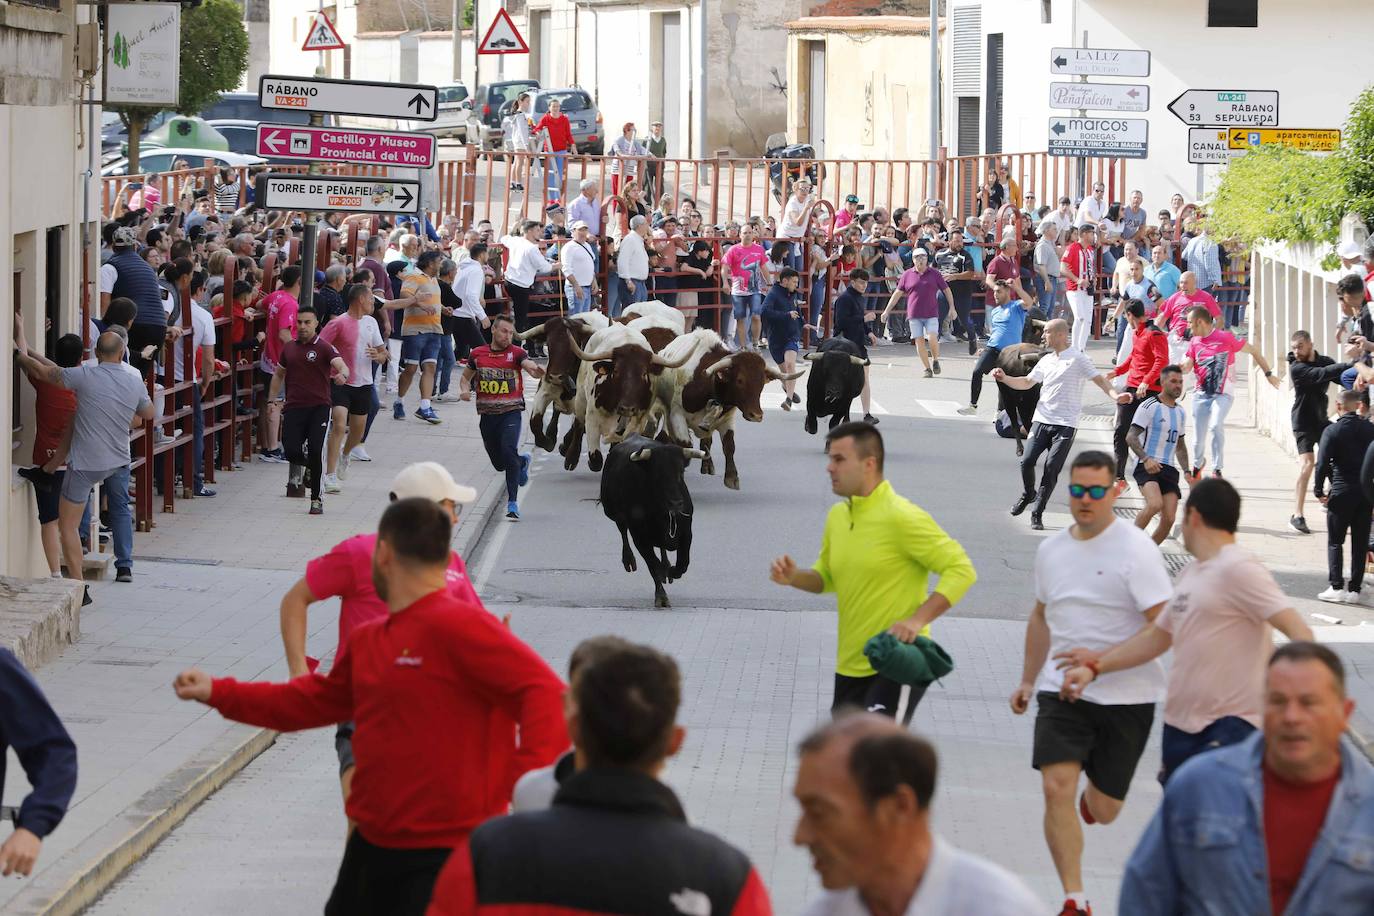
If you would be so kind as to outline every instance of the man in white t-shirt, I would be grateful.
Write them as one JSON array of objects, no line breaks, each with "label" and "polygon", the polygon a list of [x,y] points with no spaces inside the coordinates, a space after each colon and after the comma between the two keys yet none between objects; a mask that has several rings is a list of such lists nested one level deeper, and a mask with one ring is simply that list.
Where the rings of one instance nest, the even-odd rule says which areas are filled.
[{"label": "man in white t-shirt", "polygon": [[353,284],[344,289],[344,303],[349,311],[330,321],[320,333],[320,340],[334,346],[349,371],[344,384],[331,383],[332,419],[326,451],[326,471],[321,487],[327,493],[341,492],[341,479],[346,478],[351,453],[362,441],[374,396],[372,362],[386,362],[389,357],[388,346],[372,313],[374,302],[371,287],[365,284]]},{"label": "man in white t-shirt", "polygon": [[[1009,700],[1014,714],[1025,714],[1034,695],[1037,702],[1032,766],[1040,771],[1045,802],[1044,833],[1066,897],[1061,916],[1088,916],[1091,912],[1082,877],[1083,834],[1079,816],[1088,824],[1113,822],[1120,812],[1152,726],[1155,703],[1163,697],[1165,677],[1159,661],[1098,677],[1072,702],[1061,698],[1064,665],[1098,666],[1097,655],[1125,641],[1155,619],[1171,596],[1172,588],[1158,548],[1141,529],[1115,518],[1114,456],[1094,449],[1077,455],[1070,469],[1070,507],[1075,524],[1043,541],[1037,553],[1034,570],[1036,602],[1027,623],[1022,679]],[[1089,784],[1079,797],[1079,776],[1086,773]]]},{"label": "man in white t-shirt", "polygon": [[1083,199],[1078,208],[1075,220],[1075,225],[1092,225],[1096,227],[1104,220],[1107,208],[1104,198],[1105,192],[1105,187],[1102,183],[1098,182],[1093,185],[1091,194]]},{"label": "man in white t-shirt", "polygon": [[[191,389],[192,405],[192,492],[195,497],[209,498],[217,495],[217,491],[205,486],[203,465],[204,415],[201,404],[202,398],[207,394],[214,375],[214,351],[216,336],[213,315],[197,301],[202,295],[206,278],[204,272],[196,271],[190,279],[192,338],[191,342],[192,362],[190,378],[200,383]],[[173,353],[173,368],[176,382],[187,381],[184,352],[186,348],[184,340],[178,339],[169,345]]]},{"label": "man in white t-shirt", "polygon": [[[1090,380],[1115,402],[1126,403],[1131,399],[1129,394],[1116,392],[1101,371],[1097,369],[1086,355],[1069,346],[1070,326],[1063,319],[1054,319],[1044,326],[1044,340],[1053,352],[1042,357],[1028,376],[1013,378],[999,368],[992,372],[994,379],[1014,389],[1027,390],[1038,384],[1042,385],[1021,467],[1023,493],[1011,509],[1011,515],[1018,516],[1034,502],[1031,519],[1032,530],[1043,530],[1043,514],[1073,442],[1082,409],[1082,382]],[[1048,453],[1038,492],[1035,487],[1035,468],[1042,453]]]},{"label": "man in white t-shirt", "polygon": [[997,864],[961,850],[933,830],[930,811],[938,768],[935,747],[889,718],[866,712],[838,717],[803,740],[794,791],[801,810],[793,841],[807,847],[825,892],[804,909],[804,916],[870,916],[874,913],[898,913],[913,916],[1023,916],[1043,912],[1043,905],[1014,874]]}]

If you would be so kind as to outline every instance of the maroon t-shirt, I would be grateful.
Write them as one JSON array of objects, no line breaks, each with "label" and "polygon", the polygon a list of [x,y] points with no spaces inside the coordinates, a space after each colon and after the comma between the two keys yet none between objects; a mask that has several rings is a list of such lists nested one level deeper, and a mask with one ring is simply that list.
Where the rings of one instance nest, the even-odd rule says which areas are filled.
[{"label": "maroon t-shirt", "polygon": [[286,371],[286,392],[285,409],[331,405],[331,361],[340,356],[335,348],[317,337],[307,345],[294,340],[283,345],[280,364]]},{"label": "maroon t-shirt", "polygon": [[1000,253],[988,263],[986,273],[995,279],[1008,281],[1019,279],[1020,274],[1019,267],[1015,260]]}]

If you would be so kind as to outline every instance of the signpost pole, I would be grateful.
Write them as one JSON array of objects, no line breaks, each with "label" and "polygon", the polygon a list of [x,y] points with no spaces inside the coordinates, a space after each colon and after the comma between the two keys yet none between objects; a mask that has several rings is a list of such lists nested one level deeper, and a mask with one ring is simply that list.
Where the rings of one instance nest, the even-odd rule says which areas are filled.
[{"label": "signpost pole", "polygon": [[[307,211],[304,215],[304,228],[302,241],[303,249],[301,253],[302,284],[300,298],[300,306],[304,309],[310,309],[313,303],[314,281],[316,266],[316,252],[318,228],[318,218],[315,212]],[[323,126],[323,115],[313,112],[310,116],[311,126]],[[307,174],[316,174],[316,164],[313,160],[307,169]],[[324,69],[321,64],[316,70],[316,77],[324,77]]]},{"label": "signpost pole", "polygon": [[[1080,201],[1087,196],[1087,182],[1086,178],[1087,166],[1087,157],[1080,156],[1075,158],[1076,168],[1075,186],[1076,192],[1076,200]],[[1088,48],[1088,31],[1083,30],[1081,47]],[[1077,112],[1079,117],[1086,118],[1088,111],[1080,108]],[[1087,75],[1080,75],[1078,79],[1080,83],[1087,82]]]},{"label": "signpost pole", "polygon": [[[498,68],[497,81],[500,81],[504,79],[504,64],[505,54],[498,54]],[[506,0],[501,0],[499,7],[504,12],[506,8]]]},{"label": "signpost pole", "polygon": [[1201,204],[1204,194],[1204,176],[1205,166],[1200,163],[1196,166],[1196,201]]}]

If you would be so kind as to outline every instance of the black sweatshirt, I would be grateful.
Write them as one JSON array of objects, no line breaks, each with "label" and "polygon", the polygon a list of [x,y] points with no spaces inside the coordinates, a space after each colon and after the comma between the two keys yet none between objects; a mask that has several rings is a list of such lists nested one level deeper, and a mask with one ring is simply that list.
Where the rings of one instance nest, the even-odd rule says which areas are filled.
[{"label": "black sweatshirt", "polygon": [[1330,498],[1335,499],[1352,499],[1364,501],[1366,486],[1362,483],[1374,467],[1374,455],[1369,448],[1374,441],[1374,425],[1353,413],[1345,413],[1323,432],[1316,461],[1314,481],[1314,495],[1321,498],[1327,479],[1331,481]]},{"label": "black sweatshirt", "polygon": [[1350,363],[1336,363],[1331,357],[1318,354],[1309,362],[1299,361],[1291,351],[1287,356],[1289,365],[1289,374],[1294,390],[1294,398],[1291,414],[1292,427],[1295,431],[1318,432],[1327,425],[1328,403],[1327,387],[1330,383],[1339,381],[1341,373],[1351,365]]},{"label": "black sweatshirt", "polygon": [[7,747],[13,747],[33,789],[20,806],[16,824],[41,838],[46,837],[60,822],[74,793],[77,777],[77,755],[75,745],[34,679],[10,651],[0,648],[0,791],[4,785]]}]

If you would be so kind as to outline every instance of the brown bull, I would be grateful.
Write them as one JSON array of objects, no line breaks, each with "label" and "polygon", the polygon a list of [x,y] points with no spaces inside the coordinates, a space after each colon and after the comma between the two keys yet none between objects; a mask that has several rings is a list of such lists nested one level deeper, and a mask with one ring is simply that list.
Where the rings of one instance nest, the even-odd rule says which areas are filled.
[{"label": "brown bull", "polygon": [[[547,351],[546,373],[539,383],[530,411],[530,428],[537,446],[551,452],[555,447],[560,414],[572,414],[580,361],[572,348],[572,344],[585,345],[596,329],[580,318],[559,316],[548,319],[542,324],[516,335],[522,341],[542,337]],[[544,417],[551,405],[554,411],[548,425],[544,428]]]}]

